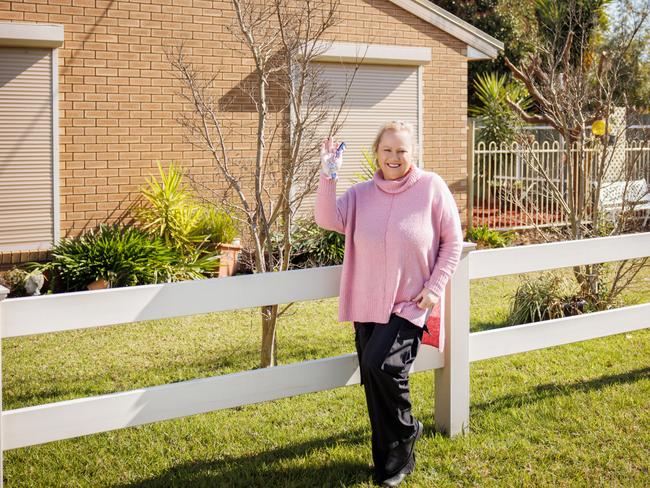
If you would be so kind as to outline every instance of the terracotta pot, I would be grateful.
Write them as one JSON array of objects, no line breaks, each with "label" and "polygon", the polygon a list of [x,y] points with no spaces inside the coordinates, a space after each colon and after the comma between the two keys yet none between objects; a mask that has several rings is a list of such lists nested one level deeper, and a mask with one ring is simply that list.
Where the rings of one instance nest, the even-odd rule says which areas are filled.
[{"label": "terracotta pot", "polygon": [[219,277],[233,276],[237,272],[238,258],[242,248],[237,238],[230,244],[222,243],[218,245],[218,251],[221,256],[220,260]]},{"label": "terracotta pot", "polygon": [[104,278],[100,278],[87,285],[88,290],[91,290],[106,289],[110,287],[110,282]]}]

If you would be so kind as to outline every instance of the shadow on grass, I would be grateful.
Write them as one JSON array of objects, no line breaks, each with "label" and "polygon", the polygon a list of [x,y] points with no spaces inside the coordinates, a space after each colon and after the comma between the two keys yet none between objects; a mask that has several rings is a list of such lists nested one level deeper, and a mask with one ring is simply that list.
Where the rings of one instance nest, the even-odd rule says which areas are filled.
[{"label": "shadow on grass", "polygon": [[221,459],[199,460],[178,465],[173,467],[153,478],[129,483],[112,485],[116,488],[190,487],[315,487],[336,487],[365,482],[372,483],[372,472],[369,464],[352,461],[341,461],[325,462],[315,466],[313,461],[305,460],[314,450],[342,445],[355,448],[371,441],[368,436],[362,429],[357,431],[298,443],[256,454],[240,456],[225,456]]},{"label": "shadow on grass", "polygon": [[526,392],[521,394],[506,395],[489,402],[472,403],[470,408],[472,412],[481,411],[486,412],[512,408],[534,403],[547,398],[563,395],[568,395],[580,391],[585,391],[596,390],[609,385],[632,383],[642,379],[650,378],[650,367],[638,369],[615,375],[603,376],[585,381],[575,381],[571,383],[561,384],[553,382],[535,386]]},{"label": "shadow on grass", "polygon": [[163,364],[152,367],[143,367],[136,369],[119,367],[106,369],[97,374],[84,376],[76,383],[70,383],[68,388],[50,388],[15,394],[11,393],[11,384],[5,380],[3,400],[4,409],[14,409],[62,401],[133,390],[166,384],[170,384],[215,376],[219,376],[257,369],[258,354],[239,351],[233,351],[214,358],[190,361],[184,356],[180,356]]},{"label": "shadow on grass", "polygon": [[[219,459],[200,460],[177,465],[152,478],[113,486],[121,488],[182,487],[288,487],[338,487],[364,483],[372,484],[372,472],[367,462],[341,461],[323,462],[317,465],[308,459],[316,450],[341,446],[357,449],[370,443],[369,435],[364,429],[343,434],[311,440],[251,455],[237,456],[225,456]],[[493,401],[472,404],[471,409],[476,414],[523,406],[548,398],[580,391],[596,390],[609,385],[631,383],[650,377],[650,367],[614,375],[604,376],[586,381],[575,381],[567,384],[549,383],[536,386],[521,394],[505,395]],[[424,419],[426,436],[432,436],[436,434],[432,418]]]}]

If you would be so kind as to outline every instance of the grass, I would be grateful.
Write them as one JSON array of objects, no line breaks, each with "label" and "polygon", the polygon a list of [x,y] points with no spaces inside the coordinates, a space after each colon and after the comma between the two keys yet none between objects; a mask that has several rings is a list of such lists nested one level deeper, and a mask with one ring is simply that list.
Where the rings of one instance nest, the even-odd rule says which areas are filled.
[{"label": "grass", "polygon": [[[417,446],[417,470],[403,485],[420,487],[441,486],[649,486],[650,480],[650,329],[631,333],[471,363],[471,433],[451,440],[433,431],[433,372],[416,373],[410,378],[414,414],[425,423],[425,434]],[[362,386],[355,386],[9,451],[4,454],[6,487],[214,487],[372,487],[370,470],[370,431]],[[256,368],[258,363],[259,325],[257,310],[240,311],[3,340],[3,402],[4,410]],[[336,321],[338,300],[332,299],[295,304],[279,326],[279,361],[285,363],[354,352],[352,325]],[[516,276],[481,280],[472,283],[472,332],[502,326],[509,308],[505,297],[518,286]],[[650,273],[644,273],[626,296],[627,303],[650,301]]]}]

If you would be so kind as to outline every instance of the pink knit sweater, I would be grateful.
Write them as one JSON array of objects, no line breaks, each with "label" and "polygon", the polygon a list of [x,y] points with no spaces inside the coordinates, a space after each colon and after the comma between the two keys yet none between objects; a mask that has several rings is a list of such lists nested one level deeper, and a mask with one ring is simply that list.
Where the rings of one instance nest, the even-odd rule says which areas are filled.
[{"label": "pink knit sweater", "polygon": [[392,312],[422,328],[427,310],[419,307],[413,300],[424,286],[430,289],[438,296],[442,296],[445,286],[457,266],[461,254],[463,237],[457,206],[451,193],[444,181],[438,174],[412,166],[407,174],[397,180],[384,180],[381,170],[377,170],[372,179],[354,185],[337,199],[336,194],[336,181],[321,173],[315,203],[315,221],[322,228],[336,231],[346,235],[343,268],[340,284],[339,321],[351,321],[387,323]]}]

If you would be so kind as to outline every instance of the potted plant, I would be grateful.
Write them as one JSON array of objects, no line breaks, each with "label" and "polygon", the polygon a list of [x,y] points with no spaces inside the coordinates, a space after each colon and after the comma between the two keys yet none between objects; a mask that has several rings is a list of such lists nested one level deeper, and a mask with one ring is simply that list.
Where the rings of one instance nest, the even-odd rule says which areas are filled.
[{"label": "potted plant", "polygon": [[232,217],[227,213],[219,209],[212,205],[206,205],[199,208],[200,212],[200,217],[193,232],[196,236],[201,238],[207,243],[211,244],[219,255],[220,261],[218,276],[221,277],[231,276],[235,274],[237,270],[238,258],[242,250],[241,239],[236,235],[239,231]]},{"label": "potted plant", "polygon": [[233,276],[237,272],[238,264],[238,259],[242,249],[241,245],[241,241],[239,238],[235,238],[231,243],[221,243],[217,246],[220,257],[219,277]]}]

